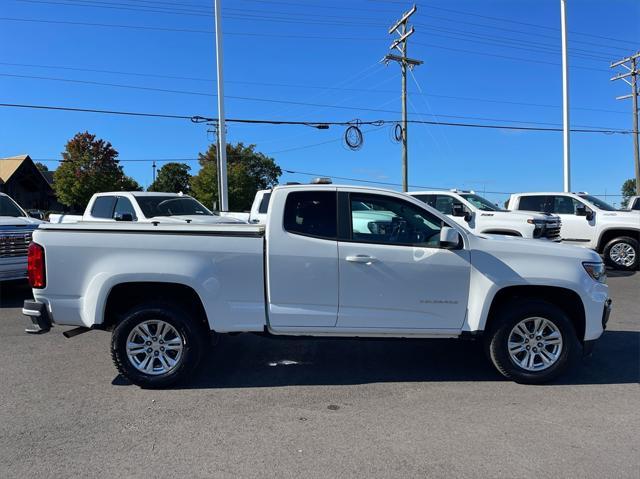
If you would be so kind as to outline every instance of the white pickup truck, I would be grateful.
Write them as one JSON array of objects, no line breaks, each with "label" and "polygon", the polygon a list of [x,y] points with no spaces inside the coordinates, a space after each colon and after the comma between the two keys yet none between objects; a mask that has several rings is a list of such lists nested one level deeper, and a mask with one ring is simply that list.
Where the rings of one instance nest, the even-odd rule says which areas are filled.
[{"label": "white pickup truck", "polygon": [[562,221],[561,236],[564,243],[579,245],[590,248],[602,254],[609,265],[620,270],[636,270],[640,262],[640,213],[633,211],[621,211],[596,197],[585,193],[539,192],[541,193],[520,193],[511,195],[508,204],[509,209],[535,212],[540,211],[559,215]]},{"label": "white pickup truck", "polygon": [[30,217],[10,196],[0,192],[0,281],[17,280],[23,280],[27,278],[27,250],[32,238],[32,233],[43,221]]},{"label": "white pickup truck", "polygon": [[425,191],[409,192],[409,194],[435,208],[442,213],[476,233],[487,234],[493,234],[559,241],[561,225],[560,218],[554,215],[543,213],[527,213],[503,210],[481,196],[472,191],[448,190],[436,190],[434,191]]},{"label": "white pickup truck", "polygon": [[169,223],[190,223],[207,224],[230,223],[245,223],[241,219],[230,216],[221,216],[213,213],[199,202],[190,196],[178,193],[140,192],[121,192],[106,192],[94,194],[90,200],[83,215],[52,214],[48,220],[52,223],[101,222],[112,222],[116,221],[148,223],[154,222]]},{"label": "white pickup truck", "polygon": [[640,212],[640,196],[633,196],[629,198],[629,199],[626,210],[631,211],[635,211]]},{"label": "white pickup truck", "polygon": [[275,187],[272,192],[265,225],[226,225],[101,223],[47,224],[36,230],[29,252],[29,272],[35,300],[24,301],[23,313],[33,321],[33,331],[48,331],[53,323],[78,327],[64,333],[68,337],[94,329],[112,331],[111,352],[117,370],[134,383],[144,387],[166,387],[185,377],[195,368],[206,346],[209,333],[253,332],[262,334],[299,336],[430,338],[483,338],[491,361],[504,376],[523,383],[545,382],[562,373],[581,350],[588,353],[605,328],[610,309],[604,264],[596,253],[588,249],[535,240],[478,236],[410,195],[378,189],[324,184]]}]

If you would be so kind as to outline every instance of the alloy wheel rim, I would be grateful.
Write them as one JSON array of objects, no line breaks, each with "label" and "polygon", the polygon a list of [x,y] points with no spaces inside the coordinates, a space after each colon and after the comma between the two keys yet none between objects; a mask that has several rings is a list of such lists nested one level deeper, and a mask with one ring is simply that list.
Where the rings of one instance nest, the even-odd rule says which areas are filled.
[{"label": "alloy wheel rim", "polygon": [[547,369],[557,362],[561,354],[563,347],[562,335],[558,327],[552,322],[547,319],[539,317],[531,317],[521,321],[514,326],[509,335],[508,342],[508,349],[511,360],[518,366],[528,371],[535,372]]},{"label": "alloy wheel rim", "polygon": [[181,334],[170,324],[161,320],[146,320],[137,325],[129,334],[126,345],[127,357],[137,371],[150,375],[158,375],[165,374],[175,369],[182,360],[185,341]]},{"label": "alloy wheel rim", "polygon": [[634,248],[627,243],[618,243],[611,247],[609,255],[610,257],[616,264],[628,267],[632,266],[634,264],[636,257],[636,252]]}]

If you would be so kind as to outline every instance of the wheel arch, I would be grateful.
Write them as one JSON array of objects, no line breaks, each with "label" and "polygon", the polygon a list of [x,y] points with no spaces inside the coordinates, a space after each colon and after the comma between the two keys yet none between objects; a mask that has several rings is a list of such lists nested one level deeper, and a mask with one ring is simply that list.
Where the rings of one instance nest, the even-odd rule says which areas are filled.
[{"label": "wheel arch", "polygon": [[511,301],[522,299],[535,299],[548,302],[556,306],[566,314],[571,321],[575,329],[578,340],[582,342],[585,336],[586,320],[586,313],[584,304],[579,294],[570,289],[554,286],[519,285],[517,286],[508,286],[497,291],[492,300],[484,327],[484,331],[490,330],[499,310]]},{"label": "wheel arch", "polygon": [[612,240],[616,238],[626,236],[630,237],[634,239],[640,243],[640,229],[638,230],[622,228],[611,228],[605,230],[601,232],[600,237],[598,241],[597,252],[602,254],[606,245]]},{"label": "wheel arch", "polygon": [[172,282],[144,281],[146,282],[123,282],[112,286],[108,293],[104,306],[102,328],[108,330],[112,330],[129,310],[139,304],[156,301],[166,303],[174,303],[192,313],[198,322],[210,330],[210,325],[202,299],[192,287],[185,284]]}]

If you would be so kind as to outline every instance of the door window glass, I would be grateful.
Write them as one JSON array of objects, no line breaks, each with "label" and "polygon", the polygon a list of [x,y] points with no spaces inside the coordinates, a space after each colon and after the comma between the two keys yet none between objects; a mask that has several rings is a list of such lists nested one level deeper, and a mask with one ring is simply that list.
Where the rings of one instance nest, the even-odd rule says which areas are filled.
[{"label": "door window glass", "polygon": [[443,214],[452,215],[453,213],[454,198],[450,196],[446,195],[437,195],[436,199],[435,208]]},{"label": "door window glass", "polygon": [[116,198],[113,196],[103,196],[96,198],[91,211],[91,216],[98,218],[103,218],[112,219]]},{"label": "door window glass", "polygon": [[[384,196],[352,194],[350,195],[352,232],[352,239],[356,241],[385,244],[425,246],[435,247],[439,246],[442,223],[439,218],[426,211],[403,200]],[[366,209],[362,209],[362,205],[366,205]]]},{"label": "door window glass", "polygon": [[555,196],[551,197],[553,201],[551,203],[553,206],[551,213],[564,214],[574,215],[576,211],[576,207],[583,205],[573,198],[566,196]]},{"label": "door window glass", "polygon": [[137,220],[136,216],[135,211],[129,199],[124,197],[118,197],[115,208],[114,217],[116,213],[117,214],[130,214],[133,220]]},{"label": "door window glass", "polygon": [[337,193],[334,191],[308,191],[304,192],[295,192],[289,193],[285,204],[284,217],[284,229],[292,233],[328,239],[336,239],[337,235]]},{"label": "door window glass", "polygon": [[519,201],[518,210],[532,211],[539,212],[547,212],[546,202],[547,196],[522,196]]}]

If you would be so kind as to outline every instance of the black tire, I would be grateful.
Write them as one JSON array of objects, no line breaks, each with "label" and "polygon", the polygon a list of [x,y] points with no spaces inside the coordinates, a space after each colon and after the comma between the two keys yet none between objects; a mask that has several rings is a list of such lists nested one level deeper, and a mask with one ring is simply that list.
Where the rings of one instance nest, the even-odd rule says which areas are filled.
[{"label": "black tire", "polygon": [[[114,365],[121,374],[133,383],[143,388],[167,388],[185,380],[194,372],[200,362],[204,348],[207,331],[191,314],[177,305],[169,303],[154,302],[139,305],[127,312],[112,333],[111,348],[111,353]],[[127,353],[127,342],[130,334],[139,324],[151,320],[160,320],[172,326],[179,334],[181,338],[182,349],[180,357],[176,365],[165,373],[148,374],[141,371],[134,366]],[[164,366],[156,361],[155,365]]]},{"label": "black tire", "polygon": [[[638,241],[630,237],[623,236],[621,237],[615,238],[607,243],[604,248],[603,253],[606,264],[616,269],[626,271],[632,271],[637,269],[640,261],[640,251]],[[613,246],[624,244],[630,246],[633,250],[635,257],[633,263],[626,265],[616,262],[611,256]]]},{"label": "black tire", "polygon": [[[507,303],[502,307],[489,330],[485,333],[485,348],[488,355],[493,364],[502,375],[519,383],[530,384],[539,384],[549,382],[563,373],[579,357],[580,345],[573,324],[562,310],[553,304],[540,300],[525,299],[520,301]],[[508,349],[509,337],[514,329],[522,320],[535,317],[543,318],[552,323],[562,335],[562,347],[558,357],[552,365],[539,371],[531,371],[522,367],[512,359]]]}]

